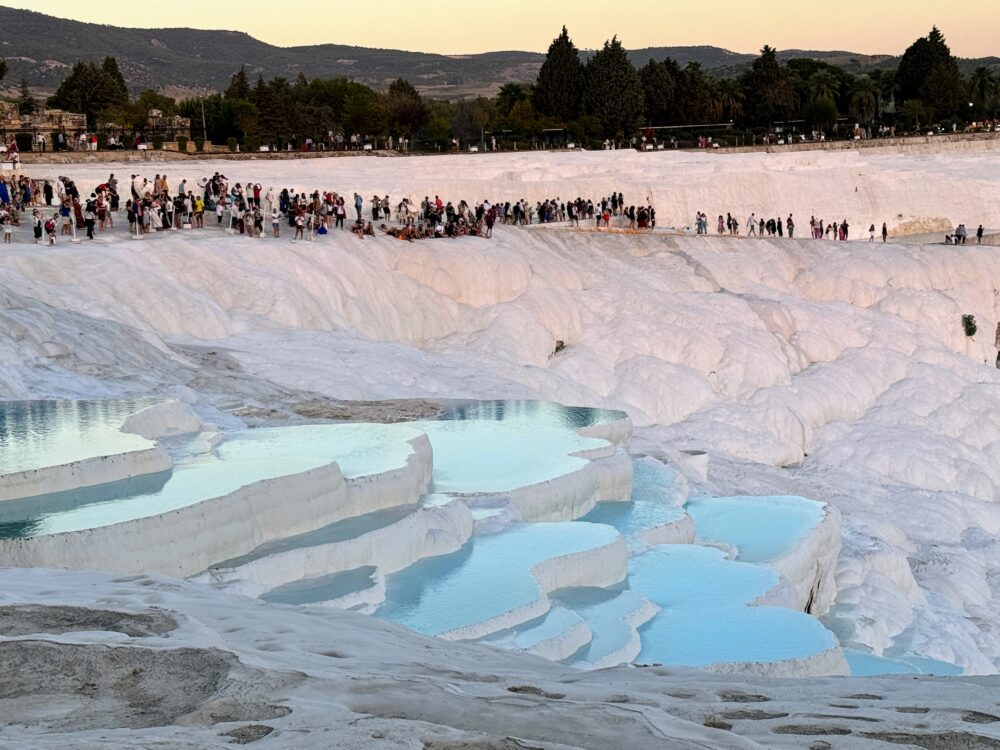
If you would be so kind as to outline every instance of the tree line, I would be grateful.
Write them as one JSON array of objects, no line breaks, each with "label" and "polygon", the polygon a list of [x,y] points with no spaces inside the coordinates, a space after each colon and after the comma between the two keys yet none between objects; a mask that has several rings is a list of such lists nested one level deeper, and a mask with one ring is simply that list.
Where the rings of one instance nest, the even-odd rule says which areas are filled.
[{"label": "tree line", "polygon": [[[244,68],[235,73],[225,91],[179,101],[148,90],[131,97],[115,59],[77,63],[46,104],[86,115],[91,129],[109,121],[128,131],[143,132],[150,108],[192,119],[192,133],[215,143],[238,142],[255,151],[258,144],[300,148],[308,138],[317,143],[345,142],[349,136],[407,139],[414,148],[434,149],[497,140],[509,146],[516,140],[522,148],[553,138],[592,146],[607,138],[628,143],[647,128],[668,127],[682,139],[696,133],[699,126],[714,125],[729,133],[757,134],[784,127],[824,131],[829,138],[839,123],[888,124],[903,132],[994,116],[1000,107],[997,75],[983,66],[966,77],[937,27],[908,47],[896,67],[856,75],[839,66],[806,57],[783,62],[768,45],[742,74],[717,78],[694,62],[683,66],[669,58],[634,67],[621,41],[615,36],[585,60],[564,28],[551,44],[534,84],[507,83],[494,96],[455,101],[425,99],[407,80],[397,79],[383,92],[349,79],[249,79]],[[23,81],[18,105],[26,115],[39,107]]]}]

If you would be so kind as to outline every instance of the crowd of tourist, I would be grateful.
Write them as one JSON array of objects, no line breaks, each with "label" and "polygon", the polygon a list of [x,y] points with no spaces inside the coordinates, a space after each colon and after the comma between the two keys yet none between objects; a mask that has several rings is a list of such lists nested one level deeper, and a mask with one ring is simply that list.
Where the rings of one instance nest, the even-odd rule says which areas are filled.
[{"label": "crowd of tourist", "polygon": [[[395,204],[388,195],[374,195],[366,201],[356,191],[351,197],[331,190],[315,190],[309,193],[263,186],[255,182],[232,182],[219,172],[194,184],[183,179],[175,188],[167,174],[156,174],[153,180],[134,174],[123,188],[113,173],[87,196],[81,194],[73,180],[63,176],[53,180],[35,180],[24,174],[9,178],[0,177],[0,220],[5,244],[11,243],[14,230],[28,219],[36,242],[55,244],[57,236],[76,237],[78,232],[93,240],[97,233],[112,229],[116,214],[124,209],[131,234],[140,236],[165,230],[205,228],[205,213],[215,217],[215,225],[234,235],[280,238],[285,227],[293,239],[310,241],[336,230],[349,231],[360,239],[381,234],[405,241],[467,237],[491,238],[496,224],[511,226],[556,223],[605,229],[649,231],[656,227],[656,211],[648,199],[640,205],[627,204],[622,192],[613,192],[599,200],[554,198],[541,201],[447,201],[436,195],[417,202],[404,198]],[[796,238],[795,217],[764,218],[751,213],[745,224],[746,237]],[[814,216],[808,221],[811,239],[850,240],[849,222],[827,222]],[[714,227],[718,235],[741,236],[741,224],[733,214],[719,215]],[[947,244],[966,244],[969,233],[963,223],[944,237]],[[708,214],[698,211],[694,220],[697,235],[710,234]],[[889,240],[885,222],[878,233],[874,224],[869,227],[869,242]],[[980,224],[975,236],[981,245],[985,231]]]},{"label": "crowd of tourist", "polygon": [[87,196],[81,194],[71,179],[61,176],[55,180],[34,180],[23,174],[9,181],[0,177],[0,222],[4,224],[5,242],[29,211],[37,243],[45,237],[54,245],[57,235],[75,236],[78,231],[93,239],[96,233],[113,228],[115,214],[124,209],[131,234],[139,236],[171,229],[204,228],[206,213],[216,218],[215,224],[230,233],[255,238],[265,236],[265,225],[271,225],[269,235],[278,239],[286,226],[293,239],[311,240],[335,230],[350,231],[360,239],[381,233],[406,241],[435,238],[492,237],[495,224],[518,226],[559,222],[576,226],[592,221],[595,228],[650,230],[655,227],[655,209],[650,205],[626,205],[622,192],[613,192],[597,201],[590,199],[529,201],[445,201],[439,196],[426,196],[418,204],[406,197],[394,205],[389,196],[372,196],[367,202],[370,220],[363,215],[366,202],[358,192],[349,197],[332,190],[315,190],[309,193],[263,186],[254,182],[233,182],[219,172],[194,184],[184,180],[175,186],[167,174],[156,174],[152,180],[135,174],[123,186],[113,173]]}]

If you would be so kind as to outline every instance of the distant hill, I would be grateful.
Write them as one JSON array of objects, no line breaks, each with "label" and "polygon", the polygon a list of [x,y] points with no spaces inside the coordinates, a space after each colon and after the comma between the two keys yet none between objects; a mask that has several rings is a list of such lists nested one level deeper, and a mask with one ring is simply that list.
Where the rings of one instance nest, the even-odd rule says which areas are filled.
[{"label": "distant hill", "polygon": [[[4,84],[10,92],[24,75],[33,88],[45,92],[54,90],[76,60],[100,60],[107,55],[115,55],[132,91],[152,88],[177,96],[223,89],[239,66],[245,66],[252,81],[259,74],[265,77],[347,77],[379,89],[400,77],[408,78],[424,95],[443,99],[493,94],[505,82],[533,82],[545,56],[536,52],[504,51],[467,55],[445,55],[330,44],[286,48],[270,45],[241,32],[182,29],[131,29],[66,20],[30,11],[0,6],[0,54],[11,67]],[[640,67],[650,60],[671,57],[683,65],[693,61],[719,76],[740,73],[756,56],[709,46],[643,48],[629,52],[633,63]],[[894,64],[898,58],[842,52],[789,50],[780,53],[781,58],[810,57],[841,65],[857,72]],[[969,70],[982,63],[996,67],[1000,60],[962,61]]]}]

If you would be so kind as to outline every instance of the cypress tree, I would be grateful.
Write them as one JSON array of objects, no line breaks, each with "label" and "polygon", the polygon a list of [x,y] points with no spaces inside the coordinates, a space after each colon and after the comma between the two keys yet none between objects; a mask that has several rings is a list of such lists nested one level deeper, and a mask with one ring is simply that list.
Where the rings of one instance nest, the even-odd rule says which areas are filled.
[{"label": "cypress tree", "polygon": [[122,105],[127,104],[129,98],[127,86],[124,77],[119,68],[116,58],[109,56],[104,59],[101,69],[107,78],[110,84],[115,97],[115,104]]},{"label": "cypress tree", "polygon": [[615,36],[587,62],[585,75],[584,106],[587,113],[597,118],[605,137],[627,137],[633,134],[640,123],[643,112],[644,100],[643,87],[638,73],[630,61],[622,44]]},{"label": "cypress tree", "polygon": [[581,108],[581,98],[583,87],[583,66],[580,61],[578,51],[568,34],[567,28],[563,26],[561,34],[550,45],[545,61],[540,69],[533,97],[534,107],[540,112],[563,122],[568,122],[579,116]]},{"label": "cypress tree", "polygon": [[26,78],[22,77],[20,88],[20,94],[17,100],[18,111],[22,115],[31,115],[36,113],[38,109],[37,103],[32,95]]}]

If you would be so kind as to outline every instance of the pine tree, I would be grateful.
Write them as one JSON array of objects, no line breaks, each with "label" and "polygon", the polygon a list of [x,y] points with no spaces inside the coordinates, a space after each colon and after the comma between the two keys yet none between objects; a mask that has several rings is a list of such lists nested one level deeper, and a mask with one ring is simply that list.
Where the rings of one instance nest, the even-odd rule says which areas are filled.
[{"label": "pine tree", "polygon": [[77,62],[67,77],[48,101],[49,106],[72,112],[84,113],[87,117],[88,128],[96,128],[97,116],[112,107],[121,105],[121,92],[117,85],[102,68],[91,62]]},{"label": "pine tree", "polygon": [[642,84],[638,73],[629,60],[626,51],[615,35],[587,63],[585,76],[584,107],[587,113],[597,118],[605,137],[625,138],[631,136],[639,125],[643,114],[644,96]]},{"label": "pine tree", "polygon": [[22,115],[34,115],[38,110],[38,106],[36,101],[32,95],[26,79],[23,76],[20,85],[20,94],[17,100],[18,111]]},{"label": "pine tree", "polygon": [[116,104],[123,105],[127,103],[129,98],[127,85],[123,75],[120,70],[116,58],[109,56],[104,59],[101,69],[108,79],[116,93],[117,100]]},{"label": "pine tree", "polygon": [[240,70],[233,75],[229,86],[225,92],[225,98],[230,99],[240,99],[249,101],[251,94],[251,90],[244,66],[241,66]]},{"label": "pine tree", "polygon": [[583,66],[580,60],[578,51],[568,34],[567,28],[564,26],[560,35],[551,44],[538,76],[533,98],[535,109],[562,122],[568,122],[578,117],[581,111],[581,100],[583,88]]}]

